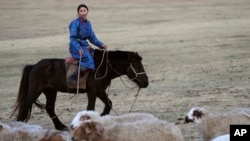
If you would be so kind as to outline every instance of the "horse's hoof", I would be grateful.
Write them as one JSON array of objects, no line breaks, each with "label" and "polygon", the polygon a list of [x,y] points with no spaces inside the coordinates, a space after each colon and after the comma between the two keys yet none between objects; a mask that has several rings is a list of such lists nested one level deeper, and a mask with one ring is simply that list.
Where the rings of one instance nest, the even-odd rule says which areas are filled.
[{"label": "horse's hoof", "polygon": [[62,130],[63,131],[70,131],[70,128],[67,127]]},{"label": "horse's hoof", "polygon": [[61,130],[62,131],[71,131],[70,128],[66,127]]},{"label": "horse's hoof", "polygon": [[63,131],[70,131],[70,127],[69,129],[67,126],[63,126],[59,128],[55,128],[58,130]]},{"label": "horse's hoof", "polygon": [[101,116],[109,115],[107,113],[102,113]]}]

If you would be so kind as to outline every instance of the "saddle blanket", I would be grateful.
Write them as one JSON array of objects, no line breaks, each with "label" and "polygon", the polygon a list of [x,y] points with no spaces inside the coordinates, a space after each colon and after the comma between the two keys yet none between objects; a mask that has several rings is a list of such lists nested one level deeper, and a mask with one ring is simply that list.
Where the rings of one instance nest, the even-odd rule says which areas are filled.
[{"label": "saddle blanket", "polygon": [[[73,84],[68,81],[69,77],[77,70],[78,72],[79,61],[71,57],[67,57],[65,60],[66,68],[66,81],[68,88],[77,88],[77,84]],[[79,89],[85,89],[86,87],[87,80],[89,72],[89,70],[87,70],[85,71],[80,73],[79,82]]]}]

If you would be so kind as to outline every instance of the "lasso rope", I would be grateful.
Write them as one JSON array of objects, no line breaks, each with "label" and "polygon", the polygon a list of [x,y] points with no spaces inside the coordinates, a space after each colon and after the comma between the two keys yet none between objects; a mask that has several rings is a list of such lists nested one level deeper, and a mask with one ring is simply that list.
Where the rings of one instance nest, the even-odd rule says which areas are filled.
[{"label": "lasso rope", "polygon": [[[126,84],[125,83],[123,79],[121,78],[123,77],[122,74],[121,74],[116,70],[114,69],[110,62],[109,63],[108,61],[109,65],[114,72],[119,75],[120,80],[121,80],[125,87],[126,86],[128,88],[133,89],[137,87],[138,86],[132,87],[130,87]],[[124,76],[124,78],[125,78],[125,77]]]},{"label": "lasso rope", "polygon": [[[129,87],[129,86],[125,84],[124,80],[122,78],[122,74],[120,73],[116,70],[115,70],[109,61],[108,56],[108,51],[105,49],[103,52],[103,53],[100,65],[97,68],[95,74],[95,79],[98,80],[103,79],[106,75],[107,77],[108,69],[108,65],[110,66],[113,71],[119,75],[120,79],[124,85],[125,86],[128,88],[133,89],[137,87],[138,86],[133,87]],[[97,77],[97,74],[104,62],[105,54],[105,53],[107,54],[106,57],[106,66],[104,75],[100,77]],[[80,63],[79,64],[78,71],[77,89],[77,92],[75,96],[73,96],[72,100],[76,98],[79,94],[79,87],[80,71]],[[140,88],[139,88],[136,95],[135,94],[135,98],[130,108],[129,113],[131,112],[134,105],[137,100],[137,98],[139,94]],[[108,94],[107,96],[107,100],[110,107],[112,107],[109,101]],[[132,65],[129,66],[132,67],[133,72],[137,75],[137,73],[134,69]],[[111,109],[114,111],[118,116],[118,114],[114,108]],[[81,55],[80,53],[80,58],[79,62],[80,62],[82,61],[81,60]],[[109,87],[110,89],[110,84]],[[134,77],[133,79],[135,79]],[[109,89],[108,90],[109,92]]]},{"label": "lasso rope", "polygon": [[77,91],[76,95],[78,96],[79,92],[79,85],[80,81],[78,80],[80,80],[80,76],[81,64],[82,54],[80,54],[79,64],[78,69],[77,82]]},{"label": "lasso rope", "polygon": [[81,64],[82,54],[80,54],[80,56],[78,68],[77,82],[77,90],[76,95],[73,96],[71,100],[72,100],[71,103],[72,106],[73,101],[78,97],[79,93],[79,85],[80,81],[78,80],[80,80],[80,76]]},{"label": "lasso rope", "polygon": [[[95,79],[98,80],[102,79],[107,75],[108,69],[108,64],[114,72],[119,75],[120,79],[124,85],[125,86],[128,88],[133,89],[138,86],[133,87],[129,87],[129,86],[125,84],[124,80],[122,78],[122,74],[120,73],[116,70],[115,70],[109,61],[108,56],[108,51],[105,50],[103,53],[101,62],[99,66],[97,68],[95,75]],[[97,77],[97,73],[100,69],[104,61],[105,53],[107,54],[106,59],[106,70],[104,75],[98,78]],[[129,113],[131,112],[134,105],[137,100],[137,98],[139,94],[140,88],[139,88],[136,95],[135,94],[135,98],[133,102],[129,111]],[[138,75],[136,71],[134,69],[132,65],[132,63],[130,66],[135,74],[136,74],[136,76]],[[110,107],[112,107],[111,103],[109,101],[108,94],[107,96],[107,100]],[[113,107],[112,110],[116,113],[114,114],[118,115],[118,113]],[[109,92],[110,85],[109,84],[108,91]]]},{"label": "lasso rope", "polygon": [[[107,75],[108,69],[108,52],[106,48],[103,52],[103,53],[100,65],[97,67],[95,74],[95,79],[98,80],[102,79]],[[97,75],[97,74],[103,63],[105,55],[106,52],[107,56],[106,59],[107,57],[106,62],[106,67],[105,74],[102,76],[98,78]]]}]

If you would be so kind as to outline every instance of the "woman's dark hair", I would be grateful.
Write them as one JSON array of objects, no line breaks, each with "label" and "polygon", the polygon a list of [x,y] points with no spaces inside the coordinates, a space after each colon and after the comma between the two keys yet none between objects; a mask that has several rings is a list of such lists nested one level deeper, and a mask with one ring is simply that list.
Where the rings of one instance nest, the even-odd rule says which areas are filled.
[{"label": "woman's dark hair", "polygon": [[83,7],[87,9],[87,12],[89,10],[87,6],[88,5],[82,4],[80,4],[77,9],[78,14],[80,9],[82,7]]}]

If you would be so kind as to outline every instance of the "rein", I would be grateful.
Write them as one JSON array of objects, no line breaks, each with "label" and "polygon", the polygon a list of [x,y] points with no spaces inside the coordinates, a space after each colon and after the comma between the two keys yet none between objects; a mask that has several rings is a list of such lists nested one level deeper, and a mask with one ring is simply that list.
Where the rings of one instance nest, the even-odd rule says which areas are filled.
[{"label": "rein", "polygon": [[[108,70],[108,66],[110,66],[113,71],[117,74],[119,75],[120,79],[124,85],[128,88],[132,88],[132,89],[138,86],[132,87],[128,87],[122,79],[121,76],[122,78],[122,74],[113,67],[108,58],[108,51],[106,50],[103,51],[102,59],[100,64],[97,68],[96,72],[95,73],[95,79],[98,80],[103,79],[107,74]],[[106,61],[106,67],[105,74],[102,76],[98,78],[97,75],[97,73],[102,65],[104,61],[105,52],[107,54]],[[147,73],[145,72],[141,72],[137,73],[133,66],[131,62],[130,61],[130,65],[128,69],[130,69],[130,67],[135,75],[135,77],[134,78],[130,78],[130,80],[132,80],[137,79],[138,75],[141,75]],[[139,94],[140,88],[139,88],[135,96],[135,98],[133,102],[129,111],[129,113],[130,113],[136,101]],[[115,112],[118,115],[116,111],[112,108]]]},{"label": "rein", "polygon": [[131,112],[134,105],[136,101],[139,94],[140,88],[139,88],[136,95],[135,94],[135,98],[131,107],[129,111],[129,114]]},{"label": "rein", "polygon": [[[119,75],[120,79],[124,85],[128,88],[131,88],[125,84],[125,82],[120,78],[123,77],[121,73],[115,69],[114,68],[110,62],[108,58],[108,51],[106,50],[103,51],[102,59],[100,64],[97,68],[95,74],[95,78],[96,80],[100,80],[104,78],[106,75],[107,77],[108,70],[108,66],[110,66],[113,71],[117,74]],[[97,74],[101,67],[104,62],[105,53],[107,54],[105,74],[103,76],[99,77],[97,77]],[[137,73],[134,68],[131,62],[130,63],[130,67],[128,69],[130,69],[131,68],[133,72],[135,75],[135,77],[134,78],[130,78],[128,79],[133,80],[137,78],[138,76],[139,75],[146,74],[146,72],[141,72]],[[134,88],[137,86],[133,87],[132,86],[132,90]]]}]

